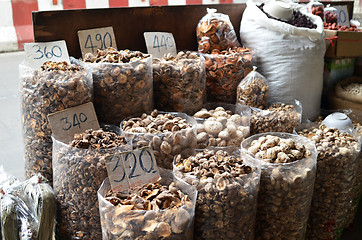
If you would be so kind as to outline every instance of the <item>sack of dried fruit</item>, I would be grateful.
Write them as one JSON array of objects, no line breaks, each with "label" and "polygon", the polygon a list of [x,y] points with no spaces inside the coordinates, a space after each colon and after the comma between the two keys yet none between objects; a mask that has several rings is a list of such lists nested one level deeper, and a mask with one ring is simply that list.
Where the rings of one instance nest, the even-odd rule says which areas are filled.
[{"label": "sack of dried fruit", "polygon": [[161,59],[153,58],[153,74],[155,105],[156,108],[163,111],[176,112],[182,112],[191,115],[201,108],[206,98],[206,81],[205,62],[200,53],[187,51],[186,52],[180,51],[175,58],[171,54],[167,54]]},{"label": "sack of dried fruit", "polygon": [[152,61],[152,56],[148,54],[144,54],[138,51],[122,50],[118,51],[112,48],[102,50],[98,50],[96,56],[90,53],[85,55],[83,61],[87,62],[92,68],[94,87],[94,105],[98,118],[101,123],[118,125],[124,119],[131,116],[151,111],[154,105],[153,94]]},{"label": "sack of dried fruit", "polygon": [[131,146],[126,141],[124,137],[119,135],[119,128],[114,127],[112,131],[106,131],[105,128],[97,130],[90,129],[80,134],[75,134],[74,139],[69,143],[64,143],[53,138],[53,143],[54,189],[57,199],[57,225],[56,234],[59,239],[101,239],[101,230],[97,200],[97,191],[103,180],[107,177],[106,162],[106,157],[118,153],[131,150]]},{"label": "sack of dried fruit", "polygon": [[211,9],[207,8],[207,13],[199,22],[196,29],[196,32],[198,44],[198,51],[202,53],[211,53],[212,50],[216,49],[221,51],[226,49],[235,47],[239,47],[240,45],[237,39],[237,36],[232,25],[230,21],[229,16],[221,13],[215,13],[218,11],[215,9]]},{"label": "sack of dried fruit", "polygon": [[[69,64],[65,62],[46,62],[38,69],[34,69],[25,63],[19,65],[19,72],[21,83],[23,132],[25,152],[25,163],[26,177],[29,178],[37,173],[41,173],[45,177],[52,183],[52,143],[50,126],[47,115],[68,108],[77,106],[92,101],[93,87],[91,70],[84,65],[73,64]],[[72,61],[79,63],[73,59]]]},{"label": "sack of dried fruit", "polygon": [[253,71],[248,74],[239,84],[237,90],[237,103],[261,109],[267,108],[268,101],[269,89],[267,81],[264,76],[256,71],[257,67],[253,66]]},{"label": "sack of dried fruit", "polygon": [[161,177],[161,181],[154,183],[150,183],[136,189],[130,190],[129,194],[123,194],[119,192],[112,192],[108,177],[102,184],[98,192],[99,208],[102,226],[102,234],[104,240],[117,239],[173,239],[178,240],[193,239],[195,209],[197,194],[196,188],[176,178],[170,170],[159,168]]},{"label": "sack of dried fruit", "polygon": [[289,20],[278,19],[266,13],[265,7],[268,5],[257,5],[251,0],[249,0],[241,21],[240,32],[240,36],[243,43],[247,46],[255,53],[256,63],[261,74],[268,79],[269,89],[269,102],[290,102],[296,99],[300,100],[303,106],[303,119],[309,119],[313,120],[319,115],[323,83],[323,73],[325,49],[324,28],[321,18],[312,14],[307,13],[307,9],[296,3],[275,0],[269,2],[283,2],[282,5],[287,5],[291,14]]}]

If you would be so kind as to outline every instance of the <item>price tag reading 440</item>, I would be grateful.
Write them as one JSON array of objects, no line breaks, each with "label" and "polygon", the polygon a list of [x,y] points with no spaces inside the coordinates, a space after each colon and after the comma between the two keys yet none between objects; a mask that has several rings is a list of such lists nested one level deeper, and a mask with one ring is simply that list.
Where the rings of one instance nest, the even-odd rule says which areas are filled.
[{"label": "price tag reading 440", "polygon": [[99,28],[86,30],[82,30],[78,31],[78,36],[82,54],[83,58],[87,52],[88,53],[96,54],[98,49],[104,50],[110,47],[117,49],[116,41],[113,29],[113,27],[106,27],[104,28]]},{"label": "price tag reading 440", "polygon": [[153,57],[157,58],[161,58],[167,53],[171,53],[175,57],[177,53],[176,44],[172,33],[162,32],[146,32],[145,31],[144,36],[146,43],[148,53],[153,55]]},{"label": "price tag reading 440", "polygon": [[40,68],[43,63],[49,61],[60,62],[64,61],[70,63],[69,56],[65,40],[60,41],[49,42],[35,43],[24,43],[24,49],[26,56],[26,58],[30,66],[36,69]]},{"label": "price tag reading 440", "polygon": [[48,119],[50,124],[53,136],[58,140],[67,143],[73,140],[74,134],[83,132],[88,129],[92,129],[95,130],[100,128],[94,108],[93,103],[90,102],[76,107],[65,109],[65,110],[54,113],[48,115]]},{"label": "price tag reading 440", "polygon": [[160,179],[160,175],[152,149],[148,148],[143,148],[139,149],[136,149],[132,151],[112,155],[106,158],[107,162],[107,170],[111,186],[113,191],[116,192],[128,190],[137,187],[142,186],[148,183],[152,183],[157,181]]}]

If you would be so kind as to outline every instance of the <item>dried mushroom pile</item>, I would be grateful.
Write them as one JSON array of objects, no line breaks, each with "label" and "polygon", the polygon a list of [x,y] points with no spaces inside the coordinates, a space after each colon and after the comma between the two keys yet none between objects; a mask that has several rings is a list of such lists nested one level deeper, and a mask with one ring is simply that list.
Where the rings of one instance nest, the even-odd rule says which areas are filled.
[{"label": "dried mushroom pile", "polygon": [[303,239],[305,234],[314,185],[316,168],[316,151],[312,142],[305,138],[296,135],[281,133],[274,133],[273,135],[263,134],[250,137],[242,143],[242,147],[260,159],[262,166],[256,223],[256,239],[270,240],[275,239]]},{"label": "dried mushroom pile", "polygon": [[236,90],[238,85],[243,78],[252,70],[252,52],[247,48],[239,47],[229,48],[229,49],[220,51],[218,50],[212,50],[210,54],[203,54],[205,60],[206,74],[207,100],[211,102],[218,102],[235,103],[237,94]]},{"label": "dried mushroom pile", "polygon": [[83,133],[75,135],[73,141],[68,145],[55,141],[53,145],[54,153],[54,187],[58,204],[57,223],[58,221],[57,235],[62,239],[101,239],[101,230],[100,219],[97,200],[97,191],[103,181],[107,176],[105,157],[115,153],[130,150],[126,145],[125,138],[110,132],[106,132],[102,130],[88,130]]},{"label": "dried mushroom pile", "polygon": [[328,128],[321,124],[318,128],[305,129],[298,133],[309,138],[314,141],[318,152],[317,166],[317,172],[309,221],[308,224],[307,238],[337,239],[341,235],[346,219],[351,202],[354,196],[353,189],[356,179],[356,172],[359,162],[359,158],[360,147],[357,139],[348,134],[333,128]]},{"label": "dried mushroom pile", "polygon": [[122,122],[121,126],[123,135],[128,139],[132,141],[134,148],[139,148],[149,146],[154,150],[154,153],[158,166],[163,168],[172,169],[172,163],[174,156],[180,154],[183,156],[189,156],[194,153],[196,146],[196,123],[189,117],[185,114],[181,113],[160,113],[156,110],[153,110],[150,115],[144,114],[141,117],[131,118]]},{"label": "dried mushroom pile", "polygon": [[124,119],[128,117],[153,110],[153,91],[152,68],[152,58],[149,54],[144,54],[138,51],[123,50],[119,51],[112,48],[102,50],[98,50],[97,55],[87,54],[83,60],[93,65],[94,97],[94,103],[96,112],[100,122],[118,125]]},{"label": "dried mushroom pile", "polygon": [[46,115],[59,111],[86,103],[92,101],[92,81],[90,73],[80,66],[63,62],[45,62],[39,70],[25,69],[30,72],[22,79],[22,116],[25,152],[25,161],[26,177],[29,178],[39,172],[52,183],[52,142],[50,124]]},{"label": "dried mushroom pile", "polygon": [[258,193],[260,172],[253,167],[246,165],[241,158],[233,156],[222,150],[206,150],[205,150],[185,159],[180,156],[175,157],[174,170],[178,176],[188,183],[195,186],[198,191],[195,222],[195,239],[233,239],[237,238],[244,239],[253,239],[254,233],[254,223],[256,211],[256,198]]},{"label": "dried mushroom pile", "polygon": [[167,54],[161,59],[153,59],[153,70],[154,92],[156,108],[166,111],[170,111],[183,112],[191,115],[201,108],[206,97],[206,78],[204,58],[197,53],[188,51],[186,52],[179,52],[175,58],[171,54]]},{"label": "dried mushroom pile", "polygon": [[193,115],[197,120],[197,140],[198,148],[202,149],[211,146],[221,147],[232,146],[239,147],[242,140],[243,140],[248,136],[250,131],[249,124],[250,116],[246,114],[242,116],[238,114],[233,114],[231,110],[226,110],[222,107],[216,107],[215,109],[207,110],[205,107]]},{"label": "dried mushroom pile", "polygon": [[250,134],[252,135],[260,133],[271,132],[286,132],[291,133],[300,124],[302,115],[296,108],[294,105],[289,105],[282,103],[274,103],[264,110],[256,108],[252,108],[250,122]]}]

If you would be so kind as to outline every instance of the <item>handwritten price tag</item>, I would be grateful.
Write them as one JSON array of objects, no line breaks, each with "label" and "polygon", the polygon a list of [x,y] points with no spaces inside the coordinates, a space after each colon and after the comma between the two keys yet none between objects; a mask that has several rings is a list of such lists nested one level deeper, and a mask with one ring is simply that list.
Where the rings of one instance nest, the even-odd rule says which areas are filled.
[{"label": "handwritten price tag", "polygon": [[150,183],[156,182],[160,179],[160,175],[152,149],[148,148],[141,148],[129,152],[125,152],[113,155],[106,158],[108,163],[106,165],[108,174],[112,189],[115,192],[124,191]]},{"label": "handwritten price tag", "polygon": [[153,55],[153,57],[157,58],[161,58],[167,53],[171,53],[174,57],[177,53],[176,44],[172,33],[162,32],[145,32],[144,35],[145,40],[148,53]]},{"label": "handwritten price tag", "polygon": [[64,61],[70,63],[69,56],[65,40],[60,41],[49,42],[39,43],[24,43],[24,49],[26,56],[27,62],[32,68],[37,69],[45,62],[50,61],[59,62]]},{"label": "handwritten price tag", "polygon": [[113,27],[106,27],[104,28],[99,28],[86,30],[82,30],[78,31],[78,36],[82,54],[83,58],[86,53],[91,53],[95,54],[97,52],[97,48],[103,50],[109,48],[107,47],[112,47],[116,49],[117,49],[116,41],[113,29]]},{"label": "handwritten price tag", "polygon": [[333,6],[337,9],[338,15],[338,25],[340,25],[350,27],[349,19],[349,15],[348,10],[346,5],[342,5],[340,6]]},{"label": "handwritten price tag", "polygon": [[95,111],[94,107],[92,102],[90,102],[76,107],[65,109],[65,110],[54,113],[48,115],[48,119],[51,127],[52,133],[56,139],[66,143],[68,143],[73,140],[74,134],[83,132],[88,129],[92,129],[95,130],[100,128]]}]

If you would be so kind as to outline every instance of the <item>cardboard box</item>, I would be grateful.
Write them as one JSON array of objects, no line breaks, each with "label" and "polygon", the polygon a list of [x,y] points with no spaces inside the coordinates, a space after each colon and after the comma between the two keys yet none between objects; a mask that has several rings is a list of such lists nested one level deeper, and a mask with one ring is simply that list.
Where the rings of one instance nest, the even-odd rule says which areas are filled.
[{"label": "cardboard box", "polygon": [[325,56],[330,58],[341,57],[357,57],[362,56],[362,32],[348,32],[332,30],[325,30],[326,35],[326,39],[327,49]]}]

